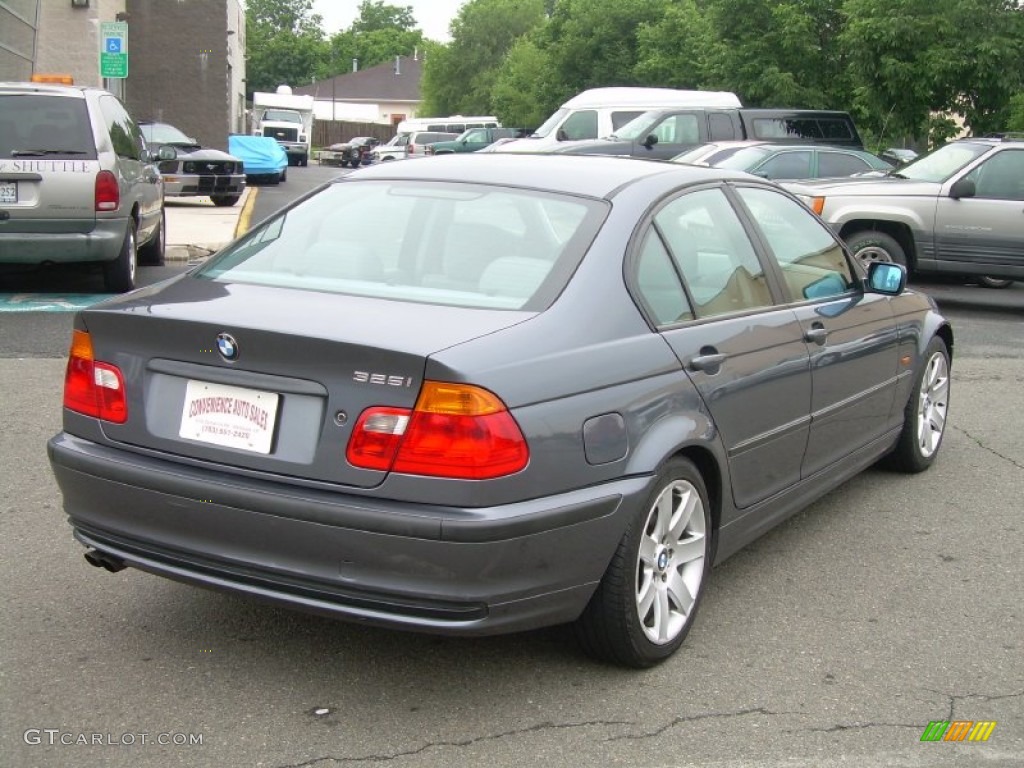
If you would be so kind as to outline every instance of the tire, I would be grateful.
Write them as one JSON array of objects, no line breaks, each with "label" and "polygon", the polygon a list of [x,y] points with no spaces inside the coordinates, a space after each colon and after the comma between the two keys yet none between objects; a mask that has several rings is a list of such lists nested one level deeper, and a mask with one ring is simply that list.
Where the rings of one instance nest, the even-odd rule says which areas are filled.
[{"label": "tire", "polygon": [[631,520],[599,585],[573,629],[584,651],[600,660],[634,668],[646,668],[665,660],[679,648],[693,623],[711,565],[712,530],[707,492],[701,475],[692,463],[682,458],[672,458],[660,470],[648,499]]},{"label": "tire", "polygon": [[225,196],[213,196],[211,199],[215,206],[222,207],[231,207],[235,205],[240,198],[240,195],[227,195]]},{"label": "tire", "polygon": [[361,163],[361,159],[353,159],[351,162],[351,166],[353,169],[358,168]]},{"label": "tire", "polygon": [[128,228],[120,253],[116,259],[103,264],[104,283],[107,290],[116,293],[123,293],[134,289],[136,285],[136,272],[138,260],[135,225],[133,219]]},{"label": "tire", "polygon": [[925,351],[923,365],[916,375],[913,388],[904,412],[904,425],[897,444],[884,462],[887,466],[900,471],[911,473],[922,472],[930,467],[939,451],[947,419],[950,389],[950,361],[948,349],[941,338],[933,337]]},{"label": "tire", "polygon": [[287,181],[287,167],[282,170],[280,174],[278,179],[278,183],[282,183]]},{"label": "tire", "polygon": [[161,219],[157,230],[146,244],[138,248],[138,263],[153,266],[162,266],[165,264],[166,250],[166,213],[162,209],[161,214]]},{"label": "tire", "polygon": [[1003,289],[1008,287],[1013,284],[1014,280],[995,278],[987,276],[978,277],[978,283],[984,287],[994,289]]},{"label": "tire", "polygon": [[908,268],[907,259],[903,248],[895,239],[886,233],[874,230],[863,230],[852,234],[846,238],[846,243],[855,257],[866,267],[871,261],[878,261],[898,264]]}]

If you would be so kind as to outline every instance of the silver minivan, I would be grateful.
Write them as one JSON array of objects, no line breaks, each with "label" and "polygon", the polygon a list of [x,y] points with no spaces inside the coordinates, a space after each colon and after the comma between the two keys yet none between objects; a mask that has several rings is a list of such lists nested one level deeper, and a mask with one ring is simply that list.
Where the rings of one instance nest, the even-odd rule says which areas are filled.
[{"label": "silver minivan", "polygon": [[163,264],[166,236],[162,179],[137,125],[116,96],[99,88],[35,83],[0,83],[0,264],[31,266],[48,264],[97,263],[102,267],[106,289],[118,293],[135,288],[137,263]]}]

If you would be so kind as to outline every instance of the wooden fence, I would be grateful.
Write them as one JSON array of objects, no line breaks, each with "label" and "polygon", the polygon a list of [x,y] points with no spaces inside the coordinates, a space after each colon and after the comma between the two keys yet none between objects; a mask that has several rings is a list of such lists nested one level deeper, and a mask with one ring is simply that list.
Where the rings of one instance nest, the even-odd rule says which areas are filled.
[{"label": "wooden fence", "polygon": [[375,123],[321,120],[314,120],[312,142],[314,148],[323,148],[333,144],[343,142],[358,136],[371,136],[377,138],[383,143],[391,139],[396,132],[394,126]]}]

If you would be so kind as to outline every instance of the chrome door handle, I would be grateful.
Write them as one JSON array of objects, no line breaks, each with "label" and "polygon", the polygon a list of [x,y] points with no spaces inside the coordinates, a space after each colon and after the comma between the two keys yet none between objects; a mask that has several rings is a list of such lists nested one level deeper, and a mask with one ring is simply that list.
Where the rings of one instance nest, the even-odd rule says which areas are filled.
[{"label": "chrome door handle", "polygon": [[689,360],[689,369],[696,371],[702,371],[711,374],[716,374],[728,355],[720,353],[712,353],[708,354],[702,354]]},{"label": "chrome door handle", "polygon": [[830,332],[820,324],[816,323],[804,333],[804,341],[821,345],[825,343]]}]

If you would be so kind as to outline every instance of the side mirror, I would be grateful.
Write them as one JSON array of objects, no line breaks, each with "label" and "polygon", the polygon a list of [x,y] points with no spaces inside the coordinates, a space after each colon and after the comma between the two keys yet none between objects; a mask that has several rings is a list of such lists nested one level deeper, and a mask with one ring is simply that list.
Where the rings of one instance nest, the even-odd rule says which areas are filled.
[{"label": "side mirror", "polygon": [[949,196],[953,199],[970,198],[976,196],[976,186],[974,181],[970,178],[964,177],[956,181],[950,189]]},{"label": "side mirror", "polygon": [[644,140],[642,144],[645,148],[649,149],[658,143],[658,137],[653,134],[649,134]]},{"label": "side mirror", "polygon": [[166,161],[175,160],[177,157],[177,152],[175,147],[168,145],[164,145],[159,148],[157,155],[157,159],[161,161]]},{"label": "side mirror", "polygon": [[559,129],[556,133],[556,140],[560,142],[564,141],[568,141],[569,139],[567,132],[563,129]]},{"label": "side mirror", "polygon": [[907,269],[901,265],[889,262],[871,262],[868,267],[868,276],[867,281],[870,288],[873,292],[894,296],[901,294],[905,290],[907,279]]}]

